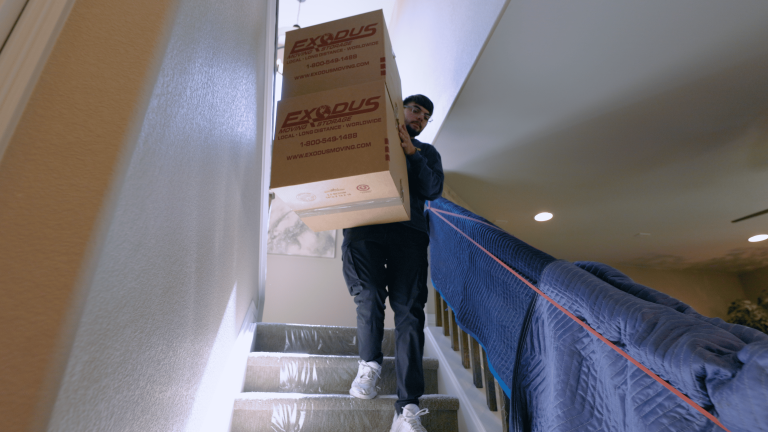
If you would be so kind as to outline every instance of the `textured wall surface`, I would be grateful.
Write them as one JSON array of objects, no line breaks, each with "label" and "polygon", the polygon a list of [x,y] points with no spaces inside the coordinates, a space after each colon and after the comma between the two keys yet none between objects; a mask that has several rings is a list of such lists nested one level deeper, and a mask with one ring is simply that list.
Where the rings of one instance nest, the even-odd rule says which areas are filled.
[{"label": "textured wall surface", "polygon": [[444,120],[495,25],[500,14],[508,0],[486,0],[481,3],[458,0],[428,0],[416,1],[398,0],[391,22],[390,35],[401,79],[403,97],[419,93],[428,96],[435,104],[434,120],[418,138],[425,142],[433,142]]},{"label": "textured wall surface", "polygon": [[637,267],[614,265],[616,269],[624,273],[636,282],[647,286],[676,298],[688,304],[701,314],[712,317],[726,318],[728,307],[732,301],[745,297],[745,292],[737,275],[732,273],[700,271],[676,270],[659,270]]},{"label": "textured wall surface", "polygon": [[0,418],[11,420],[5,426],[13,430],[26,430],[33,420],[45,415],[34,411],[39,402],[50,407],[67,354],[73,325],[70,317],[78,314],[78,287],[87,282],[79,279],[81,269],[87,265],[89,246],[110,187],[118,159],[135,114],[140,107],[145,80],[149,78],[157,45],[162,41],[166,17],[171,13],[173,1],[140,0],[133,2],[81,0],[76,4],[51,54],[0,165],[0,270],[3,295],[0,299],[0,325],[7,330],[1,333],[2,352]]},{"label": "textured wall surface", "polygon": [[5,431],[46,429],[58,431],[93,430],[125,431],[216,430],[229,418],[226,409],[210,407],[224,381],[231,389],[244,372],[227,370],[231,357],[248,351],[238,339],[252,299],[257,298],[261,165],[260,112],[266,43],[266,1],[224,0],[213,3],[200,0],[77,0],[0,165],[0,270],[3,296],[0,302],[0,345],[0,413]]}]

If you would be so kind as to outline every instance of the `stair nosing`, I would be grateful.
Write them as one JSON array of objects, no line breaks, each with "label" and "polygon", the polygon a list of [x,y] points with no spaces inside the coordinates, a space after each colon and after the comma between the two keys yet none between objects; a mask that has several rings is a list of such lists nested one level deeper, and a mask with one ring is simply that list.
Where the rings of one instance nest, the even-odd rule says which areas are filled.
[{"label": "stair nosing", "polygon": [[[359,356],[349,355],[312,354],[294,353],[289,353],[262,351],[249,352],[248,359],[249,366],[255,359],[266,358],[280,359],[294,357],[294,358],[311,359],[331,359],[335,358],[347,360],[359,359]],[[434,370],[439,369],[439,362],[436,358],[428,357],[423,357],[423,369]],[[396,357],[389,356],[385,356],[384,361],[394,361]]]},{"label": "stair nosing", "polygon": [[[328,409],[344,409],[355,410],[364,409],[373,411],[391,409],[393,404],[397,401],[398,395],[380,395],[373,399],[359,399],[350,395],[336,394],[314,394],[292,393],[257,392],[240,393],[235,399],[234,410],[253,410],[255,409],[242,406],[248,402],[257,401],[262,401],[266,403],[278,401],[285,401],[277,403],[288,403],[292,401],[330,399],[338,401],[348,401],[351,406],[341,407],[335,406]],[[423,395],[420,399],[421,405],[433,405],[432,409],[437,409],[443,411],[449,411],[458,410],[460,406],[458,398],[449,395],[435,394],[430,395]],[[435,407],[434,404],[447,405],[443,406]],[[266,409],[270,409],[266,405]]]}]

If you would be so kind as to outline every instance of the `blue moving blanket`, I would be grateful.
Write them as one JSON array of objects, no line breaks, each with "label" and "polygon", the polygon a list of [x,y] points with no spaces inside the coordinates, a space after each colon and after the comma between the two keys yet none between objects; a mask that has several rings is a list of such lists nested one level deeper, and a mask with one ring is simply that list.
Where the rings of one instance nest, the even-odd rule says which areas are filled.
[{"label": "blue moving blanket", "polygon": [[[510,431],[717,431],[717,426],[532,291],[436,215],[429,214],[433,283],[454,310],[459,325],[487,348],[494,372],[511,400]],[[714,415],[733,432],[768,431],[768,334],[700,315],[680,301],[636,283],[618,271],[602,264],[559,262],[498,229],[451,216],[443,216],[579,318]],[[443,199],[431,203],[434,208],[486,221]]]},{"label": "blue moving blanket", "polygon": [[[554,300],[715,416],[731,431],[768,431],[768,336],[756,330],[701,316],[683,303],[634,282],[616,270],[600,264],[581,263],[577,266],[564,261],[556,261],[545,268],[538,287]],[[540,296],[536,301],[529,331],[524,338],[516,394],[521,406],[523,430],[551,431],[713,431],[719,428],[660,384],[587,332]]]}]

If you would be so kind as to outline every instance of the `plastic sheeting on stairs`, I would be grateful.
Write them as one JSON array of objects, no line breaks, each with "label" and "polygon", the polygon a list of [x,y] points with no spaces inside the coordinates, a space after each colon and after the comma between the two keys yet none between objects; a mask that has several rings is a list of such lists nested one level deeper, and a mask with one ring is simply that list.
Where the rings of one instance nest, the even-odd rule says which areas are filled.
[{"label": "plastic sheeting on stairs", "polygon": [[[268,392],[318,394],[340,394],[347,395],[358,370],[358,356],[339,356],[257,352],[249,354],[244,392]],[[396,382],[394,358],[385,356],[382,366],[381,375],[378,384],[380,394],[396,394]],[[438,394],[437,381],[438,361],[431,358],[423,358],[423,366],[425,377],[425,394]]]},{"label": "plastic sheeting on stairs", "polygon": [[[236,400],[232,428],[233,432],[257,431],[290,432],[389,431],[394,414],[394,404],[397,399],[396,395],[386,395],[368,400],[358,399],[350,396],[261,393],[246,393]],[[428,431],[458,431],[456,411],[459,407],[457,398],[441,395],[425,395],[420,400],[420,406],[429,410],[430,414],[422,417],[422,423]]]},{"label": "plastic sheeting on stairs", "polygon": [[[358,369],[355,328],[261,323],[257,325],[253,351],[249,356],[244,391],[235,401],[231,431],[236,432],[326,432],[349,431],[384,432],[390,430],[394,413],[396,383],[393,357],[394,351],[394,329],[385,329],[383,374],[379,382],[380,391],[376,398],[368,400],[354,398],[347,393]],[[420,400],[421,407],[429,409],[430,413],[421,419],[429,431],[458,432],[458,398],[437,394],[437,359],[424,358],[425,394]]]},{"label": "plastic sheeting on stairs", "polygon": [[[254,351],[293,353],[328,355],[358,355],[356,328],[348,327],[299,325],[295,324],[284,324],[264,323],[259,325],[254,346]],[[394,356],[394,332],[391,328],[385,331],[382,346],[382,350],[385,356]]]}]

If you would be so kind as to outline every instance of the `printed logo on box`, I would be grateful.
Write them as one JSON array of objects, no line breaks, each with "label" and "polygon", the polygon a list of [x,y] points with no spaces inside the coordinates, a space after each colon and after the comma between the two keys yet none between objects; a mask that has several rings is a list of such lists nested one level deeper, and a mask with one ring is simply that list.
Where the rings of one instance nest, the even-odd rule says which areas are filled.
[{"label": "printed logo on box", "polygon": [[317,120],[325,120],[332,113],[331,109],[328,105],[324,105],[317,108],[316,119]]},{"label": "printed logo on box", "polygon": [[306,202],[310,202],[315,200],[316,198],[315,194],[309,193],[300,193],[295,197],[301,201]]},{"label": "printed logo on box", "polygon": [[357,186],[357,190],[362,191],[360,192],[365,192],[370,191],[370,186],[363,184]]},{"label": "printed logo on box", "polygon": [[323,105],[310,109],[301,110],[288,113],[281,127],[282,128],[292,127],[309,124],[314,128],[316,122],[335,119],[350,116],[354,114],[362,114],[376,111],[380,106],[377,100],[382,96],[375,96],[367,98],[361,99],[356,107],[357,100],[336,103],[332,108],[328,105]]},{"label": "printed logo on box", "polygon": [[366,26],[362,26],[358,29],[353,28],[339,31],[335,34],[329,33],[314,37],[305,38],[295,42],[289,54],[290,55],[308,52],[315,50],[319,51],[320,48],[331,45],[349,41],[374,36],[377,31],[376,27],[379,23],[374,23]]}]

